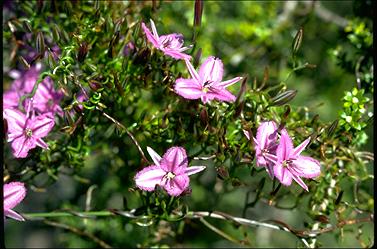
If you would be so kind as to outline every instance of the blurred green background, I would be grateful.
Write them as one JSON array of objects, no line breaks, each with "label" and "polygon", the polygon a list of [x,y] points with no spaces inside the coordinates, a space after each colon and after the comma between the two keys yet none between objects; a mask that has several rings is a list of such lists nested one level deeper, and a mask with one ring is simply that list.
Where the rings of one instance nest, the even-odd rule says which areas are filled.
[{"label": "blurred green background", "polygon": [[[261,83],[265,68],[269,70],[269,84],[274,85],[284,80],[292,68],[291,51],[291,44],[298,30],[302,27],[304,31],[302,43],[297,55],[297,62],[315,64],[316,68],[306,68],[295,73],[286,81],[288,89],[298,89],[298,94],[290,104],[295,107],[306,106],[310,109],[312,115],[318,114],[321,121],[330,122],[338,118],[344,92],[356,87],[356,75],[340,66],[335,55],[339,47],[346,48],[350,46],[345,29],[351,20],[361,19],[371,26],[371,1],[319,1],[315,3],[308,1],[205,1],[201,27],[196,36],[196,47],[202,49],[202,58],[213,55],[222,59],[225,69],[224,78],[229,79],[234,76],[247,75],[249,87],[254,78]],[[46,212],[64,207],[80,210],[84,210],[87,191],[91,184],[96,184],[91,205],[91,210],[103,210],[107,208],[127,209],[139,206],[139,197],[126,188],[120,190],[119,185],[132,186],[133,175],[128,175],[129,171],[123,168],[139,163],[128,155],[124,159],[124,153],[129,149],[134,155],[138,154],[127,138],[123,144],[115,147],[104,146],[96,152],[92,153],[82,169],[81,176],[89,180],[90,184],[84,184],[78,180],[61,174],[57,182],[49,186],[41,193],[35,188],[30,188],[26,199],[15,209],[21,213]],[[170,245],[174,247],[239,247],[209,230],[197,220],[186,221],[183,233],[179,233],[179,223],[169,226],[161,221],[158,234],[149,227],[141,227],[122,217],[108,217],[95,220],[72,218],[64,219],[65,223],[79,226],[96,235],[113,246],[159,246]],[[221,180],[217,176],[211,161],[206,161],[207,169],[204,174],[192,176],[191,186],[195,194],[183,198],[192,210],[217,210],[241,217],[246,194],[250,191],[250,199],[254,198],[257,185],[261,177],[251,178],[248,168],[238,168],[243,181],[249,185],[245,188],[228,187],[225,191]],[[20,223],[12,220],[5,220],[5,243],[7,248],[20,247],[83,247],[87,248],[97,246],[94,242],[61,229],[51,227],[37,221]],[[160,35],[175,32],[184,34],[186,44],[190,44],[193,36],[194,1],[160,1],[157,13],[153,17]],[[223,221],[208,220],[236,238],[248,240],[253,247],[296,247],[299,241],[289,233],[263,228],[252,228],[236,227]],[[267,203],[259,202],[253,207],[247,209],[245,216],[255,220],[272,219],[279,219],[297,229],[304,229],[303,224],[310,219],[300,209],[286,210],[271,207]],[[331,233],[317,237],[321,244],[327,247],[361,247],[352,230],[344,229],[342,239]],[[362,146],[364,150],[373,151],[373,140],[372,125],[366,130],[370,140]],[[373,238],[374,224],[364,224],[364,236]],[[235,93],[239,91],[240,84],[235,84],[230,90]],[[151,2],[139,2],[135,5],[152,6]],[[148,23],[149,12],[145,11],[143,18]],[[186,148],[189,154],[193,154],[196,148]],[[292,191],[300,188],[296,185],[291,185]],[[4,81],[4,89],[12,82]],[[118,153],[120,157],[109,156]],[[10,53],[5,47],[4,54]],[[265,172],[258,172],[261,176]]]}]

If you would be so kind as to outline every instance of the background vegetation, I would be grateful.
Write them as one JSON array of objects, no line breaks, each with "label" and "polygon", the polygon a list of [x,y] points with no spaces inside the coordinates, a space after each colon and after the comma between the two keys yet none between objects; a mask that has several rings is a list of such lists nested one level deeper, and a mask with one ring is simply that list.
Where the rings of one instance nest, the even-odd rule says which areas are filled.
[{"label": "background vegetation", "polygon": [[[35,1],[21,2],[13,1],[3,4],[3,89],[8,90],[12,82],[9,74],[12,69],[25,70],[27,66],[41,61],[44,71],[65,94],[61,107],[65,109],[64,117],[56,117],[55,129],[46,140],[51,150],[34,149],[26,159],[14,159],[9,144],[4,142],[4,181],[24,181],[28,188],[28,195],[17,209],[30,220],[22,223],[11,220],[5,220],[5,243],[7,247],[238,247],[371,247],[374,243],[373,209],[373,90],[372,1],[300,1],[204,1],[202,17],[194,1],[124,1]],[[152,17],[160,34],[183,33],[186,45],[193,44],[194,65],[199,65],[210,55],[220,57],[224,64],[224,79],[242,75],[248,79],[229,88],[238,98],[235,104],[214,102],[208,105],[185,100],[172,91],[175,79],[189,76],[184,63],[167,57],[148,44],[140,27],[141,20],[148,24]],[[297,144],[311,135],[312,141],[306,153],[322,162],[322,175],[314,180],[307,180],[309,194],[295,184],[285,187],[270,179],[264,169],[255,168],[253,144],[244,137],[242,130],[250,130],[254,135],[261,120],[274,120],[285,125]],[[186,147],[191,165],[206,164],[207,170],[191,177],[192,194],[172,199],[162,191],[147,193],[136,189],[133,179],[137,171],[148,165],[149,156],[142,153],[148,145],[161,154],[173,145]],[[197,219],[192,216],[195,211],[218,211],[228,214],[225,220],[211,218]],[[230,217],[240,217],[275,225],[278,229],[240,224]],[[57,209],[73,216],[39,217],[33,213],[51,213]],[[112,214],[102,213],[95,219],[77,212],[111,210]],[[50,51],[56,44],[62,52],[58,59],[51,58]],[[82,103],[76,99],[83,90],[89,98]],[[28,58],[31,50],[42,56]],[[128,215],[119,211],[135,211]],[[76,107],[83,104],[82,111]]]}]

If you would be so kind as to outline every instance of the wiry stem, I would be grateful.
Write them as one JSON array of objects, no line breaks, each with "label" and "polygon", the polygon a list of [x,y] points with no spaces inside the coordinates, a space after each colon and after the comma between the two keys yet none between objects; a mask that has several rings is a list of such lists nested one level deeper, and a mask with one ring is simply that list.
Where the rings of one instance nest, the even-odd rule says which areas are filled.
[{"label": "wiry stem", "polygon": [[100,247],[105,248],[112,248],[112,247],[102,240],[90,233],[83,231],[80,230],[76,228],[63,223],[59,223],[54,221],[44,220],[44,223],[48,225],[57,227],[65,229],[70,231],[81,236],[87,237],[92,240],[100,246]]},{"label": "wiry stem", "polygon": [[236,244],[240,244],[240,242],[238,240],[227,234],[221,230],[212,225],[203,218],[200,218],[200,221],[207,227],[211,230],[228,240],[231,241]]},{"label": "wiry stem", "polygon": [[[297,230],[292,228],[283,222],[276,220],[271,220],[268,222],[263,222],[239,217],[235,217],[225,213],[217,211],[210,212],[206,211],[191,211],[186,214],[184,218],[189,219],[199,219],[205,217],[231,221],[235,223],[252,227],[263,227],[288,232],[294,235],[301,240],[305,238],[313,238],[321,234],[333,231],[344,226],[374,221],[374,214],[371,214],[367,217],[340,221],[336,224],[322,229],[310,230]],[[47,213],[26,213],[21,215],[27,220],[38,220],[42,218],[63,217],[77,216],[83,218],[94,218],[101,217],[118,215],[133,219],[141,219],[147,217],[144,215],[138,216],[134,214],[137,209],[133,209],[129,211],[123,211],[112,209],[111,210],[101,211],[78,212],[69,210]],[[180,216],[183,214],[179,212],[175,212],[174,214]]]},{"label": "wiry stem", "polygon": [[106,113],[98,108],[97,109],[101,111],[104,116],[109,119],[113,122],[119,127],[123,129],[131,139],[137,148],[142,157],[143,160],[147,163],[149,162],[139,144],[131,132],[123,125],[112,117],[110,116]]}]

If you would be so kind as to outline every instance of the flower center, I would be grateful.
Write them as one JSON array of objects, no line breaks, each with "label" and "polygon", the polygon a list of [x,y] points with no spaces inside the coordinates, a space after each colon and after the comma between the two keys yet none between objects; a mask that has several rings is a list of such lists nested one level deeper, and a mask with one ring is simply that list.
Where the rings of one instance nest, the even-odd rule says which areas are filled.
[{"label": "flower center", "polygon": [[206,93],[210,90],[212,82],[213,81],[209,81],[209,80],[205,82],[204,81],[202,92]]},{"label": "flower center", "polygon": [[173,179],[175,176],[175,174],[171,172],[169,172],[166,174],[166,178],[169,179]]},{"label": "flower center", "polygon": [[288,165],[292,164],[293,161],[290,159],[286,160],[285,159],[282,163],[282,166],[285,167],[290,166]]},{"label": "flower center", "polygon": [[32,135],[32,130],[30,128],[26,128],[25,131],[25,133],[27,137],[31,137]]},{"label": "flower center", "polygon": [[163,48],[165,48],[170,47],[171,41],[167,40],[165,40],[164,42],[163,40],[162,46],[163,44]]}]

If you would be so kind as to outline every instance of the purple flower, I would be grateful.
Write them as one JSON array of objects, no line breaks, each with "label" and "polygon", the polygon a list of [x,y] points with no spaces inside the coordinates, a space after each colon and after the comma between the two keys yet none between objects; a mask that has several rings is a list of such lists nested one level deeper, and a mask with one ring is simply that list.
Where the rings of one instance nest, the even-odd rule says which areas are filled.
[{"label": "purple flower", "polygon": [[145,168],[136,174],[135,179],[136,184],[140,189],[148,191],[153,191],[156,185],[158,185],[165,189],[170,196],[178,196],[184,192],[189,186],[189,175],[197,173],[205,169],[205,166],[195,166],[187,167],[188,165],[187,157],[185,149],[181,147],[172,147],[166,152],[162,158],[151,148],[147,146],[147,150],[155,164]]},{"label": "purple flower", "polygon": [[320,175],[320,163],[316,160],[310,157],[300,155],[310,141],[310,138],[306,139],[305,141],[295,148],[293,148],[293,144],[291,139],[285,129],[281,130],[280,142],[276,151],[276,155],[266,153],[265,157],[270,161],[274,163],[274,174],[277,179],[284,185],[291,185],[292,179],[296,181],[301,187],[308,191],[308,188],[300,177],[308,178],[312,178],[316,177]]},{"label": "purple flower", "polygon": [[24,221],[24,219],[21,215],[14,211],[12,209],[16,206],[25,198],[26,194],[26,188],[24,187],[24,183],[20,182],[12,182],[8,184],[4,184],[3,192],[4,194],[4,216],[9,217],[16,220],[23,221]]},{"label": "purple flower", "polygon": [[[37,89],[33,98],[33,102],[34,108],[38,113],[43,114],[47,113],[52,116],[56,113],[61,116],[63,115],[63,111],[59,104],[64,95],[61,91],[57,91],[54,89],[54,85],[52,81],[49,77],[46,77],[39,85]],[[14,108],[18,108],[18,103],[21,96],[31,93],[37,80],[38,80],[40,67],[41,66],[32,67],[13,82],[10,90],[6,91],[3,95],[3,109]],[[24,101],[24,106],[28,105],[27,101]],[[13,75],[17,75],[14,71]]]},{"label": "purple flower", "polygon": [[55,91],[53,82],[50,77],[46,77],[41,83],[38,87],[38,88],[33,98],[34,109],[38,112],[42,114],[48,114],[54,116],[55,113],[61,116],[63,116],[63,111],[59,104],[64,95],[61,91]]},{"label": "purple flower", "polygon": [[274,163],[273,163],[266,159],[266,153],[276,154],[276,150],[278,145],[277,142],[277,127],[276,123],[272,121],[262,122],[260,126],[258,127],[257,134],[256,138],[253,137],[256,153],[256,165],[259,167],[265,167],[268,173],[273,180],[274,177],[274,173],[273,169]]},{"label": "purple flower", "polygon": [[174,33],[166,35],[159,36],[155,25],[153,21],[154,20],[150,20],[153,34],[151,32],[146,26],[144,22],[141,24],[145,34],[147,38],[154,46],[155,47],[160,50],[166,55],[170,56],[176,59],[186,59],[190,60],[192,56],[182,53],[182,52],[190,48],[191,47],[183,47],[183,35],[181,34]]},{"label": "purple flower", "polygon": [[6,109],[2,112],[4,117],[7,121],[8,125],[8,142],[12,142],[12,149],[13,155],[17,158],[23,158],[27,157],[28,151],[38,146],[47,149],[48,145],[40,138],[47,136],[54,126],[54,119],[49,114],[45,114],[37,116],[34,116],[34,112],[30,117],[31,111],[31,107],[32,103],[29,101],[27,113],[26,115],[20,111],[16,109]]},{"label": "purple flower", "polygon": [[236,97],[225,88],[241,80],[243,77],[237,77],[226,81],[222,81],[223,73],[223,64],[221,60],[210,55],[206,60],[201,66],[199,70],[199,75],[188,60],[185,60],[187,67],[192,78],[188,79],[180,78],[176,80],[174,88],[176,93],[187,99],[201,99],[204,104],[214,99],[221,101],[231,102],[235,101]]}]

